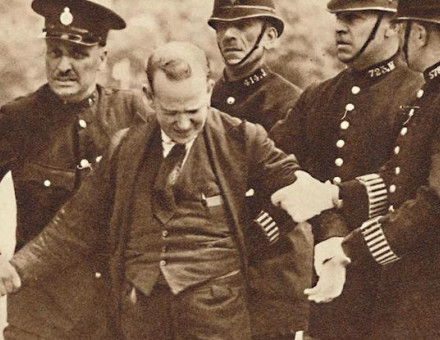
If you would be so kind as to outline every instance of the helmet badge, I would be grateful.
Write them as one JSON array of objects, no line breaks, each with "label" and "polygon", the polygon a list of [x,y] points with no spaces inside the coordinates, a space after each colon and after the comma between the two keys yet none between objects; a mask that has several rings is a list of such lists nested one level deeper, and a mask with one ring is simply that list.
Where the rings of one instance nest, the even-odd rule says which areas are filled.
[{"label": "helmet badge", "polygon": [[65,7],[63,13],[61,13],[60,17],[60,21],[62,24],[66,26],[70,25],[73,21],[73,16],[70,11],[70,9],[69,7]]}]

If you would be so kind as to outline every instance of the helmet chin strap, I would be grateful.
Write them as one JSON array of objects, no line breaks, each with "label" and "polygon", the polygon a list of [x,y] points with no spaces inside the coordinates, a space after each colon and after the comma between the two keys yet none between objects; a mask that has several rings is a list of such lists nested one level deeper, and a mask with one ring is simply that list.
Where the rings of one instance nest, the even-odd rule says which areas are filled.
[{"label": "helmet chin strap", "polygon": [[370,34],[366,41],[359,51],[351,58],[343,63],[347,63],[345,64],[351,63],[358,58],[359,58],[369,45],[371,41],[375,39],[377,32],[382,21],[384,14],[380,12],[376,21],[375,25],[370,33]]},{"label": "helmet chin strap", "polygon": [[[254,45],[250,51],[236,64],[232,65],[229,66],[231,67],[239,67],[248,60],[253,53],[259,48],[260,44],[265,32],[267,27],[267,23],[264,23],[262,27],[259,35]],[[226,64],[226,60],[222,53],[222,56]],[[220,52],[221,50],[220,45],[218,43],[219,47]]]},{"label": "helmet chin strap", "polygon": [[406,63],[408,64],[408,42],[411,31],[411,22],[409,21],[406,25],[405,27],[404,40],[402,49],[403,51]]}]

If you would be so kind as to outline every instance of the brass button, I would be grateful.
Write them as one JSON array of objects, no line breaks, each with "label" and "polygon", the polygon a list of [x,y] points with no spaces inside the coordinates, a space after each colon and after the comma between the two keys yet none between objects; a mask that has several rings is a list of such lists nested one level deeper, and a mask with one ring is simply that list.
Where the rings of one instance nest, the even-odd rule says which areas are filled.
[{"label": "brass button", "polygon": [[397,155],[399,154],[401,149],[400,146],[396,146],[394,150],[394,154]]},{"label": "brass button", "polygon": [[342,130],[347,130],[349,128],[350,124],[348,121],[345,121],[341,122],[340,126]]},{"label": "brass button", "polygon": [[339,177],[334,177],[333,181],[335,184],[339,184],[342,183],[342,179]]},{"label": "brass button", "polygon": [[352,94],[357,95],[359,93],[360,93],[361,90],[360,87],[356,86],[353,86],[351,90]]},{"label": "brass button", "polygon": [[43,183],[45,187],[50,187],[52,183],[51,182],[50,180],[46,179]]},{"label": "brass button", "polygon": [[395,174],[398,175],[401,173],[401,168],[400,167],[396,167],[395,170]]},{"label": "brass button", "polygon": [[234,97],[228,97],[227,100],[227,104],[231,105],[235,104],[236,100]]},{"label": "brass button", "polygon": [[391,185],[389,188],[390,193],[395,193],[397,189],[398,188],[394,185]]},{"label": "brass button", "polygon": [[343,148],[345,145],[345,141],[341,139],[342,140],[338,140],[336,144],[337,147],[339,148]]},{"label": "brass button", "polygon": [[408,130],[408,128],[407,127],[403,127],[400,133],[402,135],[400,136],[405,136],[407,134]]},{"label": "brass button", "polygon": [[100,272],[96,272],[95,274],[95,278],[98,279],[99,279],[103,276],[102,275]]},{"label": "brass button", "polygon": [[336,166],[340,167],[344,164],[344,160],[341,158],[337,158],[335,161]]},{"label": "brass button", "polygon": [[86,128],[87,126],[87,122],[85,120],[81,119],[78,121],[80,127],[82,128]]},{"label": "brass button", "polygon": [[425,90],[421,89],[417,92],[417,98],[419,98],[419,99],[423,97],[424,93],[424,91]]},{"label": "brass button", "polygon": [[351,103],[350,103],[346,105],[345,109],[349,112],[353,111],[355,108],[355,106]]},{"label": "brass button", "polygon": [[165,260],[161,260],[160,262],[160,266],[166,266],[167,262]]},{"label": "brass button", "polygon": [[164,230],[163,232],[162,230],[162,235],[163,237],[167,237],[169,234],[170,233],[166,230]]}]

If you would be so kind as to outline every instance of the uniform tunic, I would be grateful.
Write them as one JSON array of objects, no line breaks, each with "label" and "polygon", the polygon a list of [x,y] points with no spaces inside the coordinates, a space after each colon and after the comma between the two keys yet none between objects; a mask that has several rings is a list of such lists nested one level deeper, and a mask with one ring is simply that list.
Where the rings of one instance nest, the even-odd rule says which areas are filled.
[{"label": "uniform tunic", "polygon": [[417,93],[409,105],[404,108],[405,118],[393,147],[393,156],[379,172],[341,185],[341,196],[351,209],[342,208],[345,216],[359,221],[358,226],[366,219],[371,218],[347,236],[343,243],[344,250],[353,262],[353,267],[361,264],[380,268],[381,272],[379,296],[376,307],[373,311],[374,327],[371,339],[440,339],[440,286],[440,253],[438,249],[440,212],[440,117],[438,109],[440,102],[440,62],[425,71],[426,83]]},{"label": "uniform tunic", "polygon": [[[131,92],[108,89],[99,86],[91,96],[80,103],[66,104],[53,94],[47,84],[35,92],[7,104],[0,109],[0,170],[3,176],[7,171],[12,170],[17,202],[17,250],[36,236],[77,189],[84,177],[91,173],[101,158],[109,143],[111,135],[118,130],[143,120],[144,110],[141,100]],[[8,323],[14,327],[50,339],[86,339],[94,334],[94,339],[104,338],[106,326],[105,269],[98,259],[89,258],[79,265],[51,279],[43,281],[35,287],[26,287],[18,293],[8,297]]]},{"label": "uniform tunic", "polygon": [[[348,68],[335,77],[307,89],[287,118],[272,130],[271,136],[282,149],[295,154],[306,171],[322,181],[329,180],[339,183],[376,169],[390,157],[398,126],[403,119],[400,108],[416,90],[423,80],[409,69],[397,55],[389,59],[361,71]],[[370,312],[373,306],[377,280],[364,280],[364,275],[377,276],[369,269],[361,268],[357,271],[349,271],[346,288],[341,297],[328,304],[312,304],[310,323],[310,333],[318,338],[353,339],[362,339],[371,329]],[[316,243],[331,236],[347,234],[346,225],[332,215],[324,213],[320,218],[313,221],[313,229]],[[350,226],[354,222],[346,221]]]},{"label": "uniform tunic", "polygon": [[[281,334],[292,334],[307,327],[308,304],[302,291],[310,285],[311,275],[311,239],[309,230],[302,226],[293,231],[284,241],[283,247],[285,250],[283,255],[273,253],[265,255],[254,262],[250,269],[250,302],[251,322],[254,335],[277,336]],[[272,71],[266,65],[247,77],[236,81],[229,81],[224,77],[216,82],[212,97],[212,106],[236,117],[260,124],[269,131],[276,122],[284,118],[289,110],[294,106],[301,93],[299,88]],[[251,200],[251,212],[260,204]]]}]

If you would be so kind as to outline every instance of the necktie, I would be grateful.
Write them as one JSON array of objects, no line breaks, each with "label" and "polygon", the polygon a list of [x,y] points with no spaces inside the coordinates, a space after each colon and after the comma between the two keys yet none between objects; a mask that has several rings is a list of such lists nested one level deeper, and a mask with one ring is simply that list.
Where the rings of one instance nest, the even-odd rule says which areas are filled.
[{"label": "necktie", "polygon": [[173,209],[175,205],[173,190],[172,188],[176,181],[178,177],[182,163],[186,153],[184,144],[175,144],[170,151],[166,158],[163,160],[159,170],[154,188],[158,196],[159,201],[163,208],[168,209]]}]

